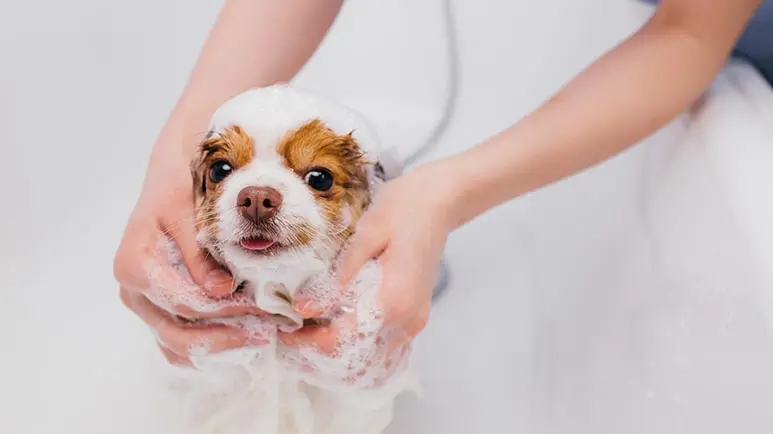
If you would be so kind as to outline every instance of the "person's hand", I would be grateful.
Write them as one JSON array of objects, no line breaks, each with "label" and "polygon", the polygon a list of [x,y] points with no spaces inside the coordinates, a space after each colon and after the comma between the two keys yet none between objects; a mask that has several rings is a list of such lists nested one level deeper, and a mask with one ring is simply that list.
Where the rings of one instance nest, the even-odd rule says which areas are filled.
[{"label": "person's hand", "polygon": [[[433,289],[441,256],[449,232],[459,224],[454,211],[455,194],[446,162],[428,164],[383,185],[379,191],[375,205],[363,215],[349,246],[343,254],[339,272],[340,285],[344,289],[369,260],[377,258],[382,266],[382,281],[380,291],[380,301],[384,316],[384,328],[390,330],[388,346],[393,349],[404,348],[425,326],[429,318]],[[326,327],[310,327],[282,337],[283,341],[292,345],[313,346],[329,353],[336,353],[337,345],[352,319],[345,316]],[[323,311],[310,300],[299,300],[296,308],[304,317],[314,317]]]},{"label": "person's hand", "polygon": [[215,263],[204,256],[197,244],[193,215],[192,183],[189,170],[189,157],[182,149],[166,150],[151,161],[141,196],[130,218],[114,262],[114,274],[120,286],[120,295],[124,304],[142,319],[155,333],[161,350],[169,362],[178,365],[190,365],[191,351],[202,350],[211,353],[251,345],[266,343],[261,336],[250,335],[248,331],[224,325],[204,325],[195,321],[210,318],[221,318],[260,313],[252,300],[239,294],[233,294],[234,284],[232,277]]}]

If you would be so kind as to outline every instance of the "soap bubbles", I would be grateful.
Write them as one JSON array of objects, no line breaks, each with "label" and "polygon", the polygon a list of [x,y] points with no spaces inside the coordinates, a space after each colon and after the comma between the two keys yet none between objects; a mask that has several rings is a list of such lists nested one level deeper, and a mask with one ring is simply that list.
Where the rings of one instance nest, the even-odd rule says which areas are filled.
[{"label": "soap bubbles", "polygon": [[[280,338],[280,332],[295,332],[301,325],[287,331],[288,322],[277,315],[255,315],[226,318],[208,318],[195,323],[225,325],[245,330],[251,339],[266,341],[265,345],[213,353],[207,341],[197,342],[189,351],[195,370],[181,368],[171,371],[177,387],[165,389],[171,406],[176,406],[175,422],[165,426],[164,434],[218,433],[315,434],[380,434],[390,420],[394,397],[414,386],[410,366],[411,345],[404,332],[383,326],[384,314],[379,304],[380,266],[374,261],[365,267],[344,292],[335,287],[336,278],[332,270],[308,280],[297,293],[314,300],[316,305],[328,308],[324,318],[330,321],[329,330],[337,337],[329,348],[322,348],[312,345],[286,345]],[[174,242],[166,238],[159,241],[159,251],[172,266],[172,271],[187,277],[182,287],[166,288],[161,262],[148,267],[151,286],[148,297],[160,307],[173,309],[180,306],[214,312],[237,303],[254,303],[260,296],[211,300],[191,281]],[[256,289],[270,290],[273,285],[259,285]]]}]

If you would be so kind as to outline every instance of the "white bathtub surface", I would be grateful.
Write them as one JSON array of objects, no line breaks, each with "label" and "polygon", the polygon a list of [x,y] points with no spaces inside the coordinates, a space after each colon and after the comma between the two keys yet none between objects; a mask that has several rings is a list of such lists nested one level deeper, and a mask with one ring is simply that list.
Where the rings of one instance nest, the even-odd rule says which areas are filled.
[{"label": "white bathtub surface", "polygon": [[[403,398],[390,433],[499,434],[528,433],[769,433],[773,427],[773,355],[769,220],[772,133],[764,128],[764,107],[773,108],[770,100],[745,96],[770,91],[732,85],[742,75],[757,76],[737,65],[719,80],[706,104],[642,145],[598,168],[497,209],[454,234],[447,247],[454,283],[439,302],[416,350],[426,389],[423,399]],[[143,397],[137,386],[142,366],[136,357],[154,344],[142,325],[121,307],[111,273],[112,257],[141,181],[149,147],[180,87],[218,4],[205,2],[171,1],[104,2],[93,0],[39,3],[14,0],[0,6],[0,47],[8,61],[0,71],[0,140],[2,144],[6,202],[0,215],[3,287],[0,291],[0,432],[14,434],[139,434],[134,428],[143,415],[130,410]],[[463,64],[460,108],[437,156],[469,147],[525,114],[606,48],[636,28],[646,14],[642,7],[618,0],[517,2],[456,2]],[[437,3],[402,0],[377,6],[349,5],[334,33],[299,81],[311,87],[321,87],[366,111],[391,143],[416,142],[432,123],[442,99],[443,68]],[[383,48],[371,63],[351,59],[351,68],[336,69],[348,49]]]}]

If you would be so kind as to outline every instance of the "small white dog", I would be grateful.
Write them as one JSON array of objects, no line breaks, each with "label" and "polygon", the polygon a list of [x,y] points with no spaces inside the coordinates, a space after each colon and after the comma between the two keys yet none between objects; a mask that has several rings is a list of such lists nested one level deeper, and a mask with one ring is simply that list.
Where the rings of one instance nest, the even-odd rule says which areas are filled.
[{"label": "small white dog", "polygon": [[[238,291],[255,298],[257,305],[271,316],[222,319],[217,322],[240,325],[271,342],[267,346],[208,355],[206,342],[192,352],[197,370],[178,370],[167,406],[180,411],[169,414],[162,433],[295,434],[380,434],[391,420],[393,399],[410,386],[409,347],[391,348],[391,331],[383,328],[378,302],[379,269],[375,262],[365,267],[350,288],[342,294],[333,286],[336,260],[364,210],[372,203],[375,190],[385,176],[376,141],[360,117],[349,110],[283,84],[247,91],[224,104],[213,116],[210,128],[191,165],[194,187],[196,222],[201,247],[232,272],[241,284]],[[332,354],[314,348],[285,346],[278,338],[278,333],[319,326],[321,321],[337,324],[342,336]],[[299,290],[330,308],[326,317],[306,322],[293,309]]]}]

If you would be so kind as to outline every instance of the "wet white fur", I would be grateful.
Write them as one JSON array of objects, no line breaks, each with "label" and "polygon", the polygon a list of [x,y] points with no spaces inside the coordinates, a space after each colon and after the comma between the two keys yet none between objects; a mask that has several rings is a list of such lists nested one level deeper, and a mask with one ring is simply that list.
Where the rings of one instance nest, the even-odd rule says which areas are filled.
[{"label": "wet white fur", "polygon": [[[295,291],[303,282],[328,269],[337,252],[324,248],[324,239],[328,224],[323,217],[321,211],[307,185],[294,173],[282,165],[281,160],[268,156],[272,150],[267,149],[248,165],[225,179],[223,193],[217,202],[218,224],[221,235],[223,259],[238,279],[245,281],[256,296],[258,304],[268,311],[290,318],[296,324],[302,320],[292,309],[286,298],[292,299]],[[282,194],[283,201],[276,217],[286,222],[304,223],[313,227],[317,235],[310,245],[294,250],[283,251],[269,257],[257,257],[246,252],[240,247],[238,236],[243,217],[236,210],[237,196],[242,189],[249,186],[264,186],[274,188]],[[293,228],[287,228],[278,232],[280,243],[293,235],[285,233]]]},{"label": "wet white fur", "polygon": [[[390,370],[386,357],[387,343],[378,339],[390,331],[383,329],[378,293],[380,274],[376,261],[367,265],[352,285],[352,299],[345,302],[355,315],[356,329],[342,335],[339,345],[340,354],[331,357],[312,348],[285,348],[275,338],[271,319],[253,318],[255,332],[273,338],[269,346],[196,356],[192,361],[203,371],[186,381],[186,403],[179,408],[205,421],[183,429],[186,434],[224,432],[239,434],[380,434],[390,421],[394,397],[413,385],[408,357],[394,353]],[[238,278],[248,281],[260,309],[288,318],[287,328],[294,329],[301,325],[301,320],[281,293],[293,300],[295,290],[306,280],[314,280],[319,297],[339,292],[332,284],[331,266],[338,252],[323,246],[328,224],[310,189],[301,178],[283,164],[275,146],[284,136],[312,119],[319,119],[336,133],[343,135],[351,132],[371,161],[379,161],[379,150],[375,138],[359,116],[345,108],[287,86],[281,85],[246,92],[225,103],[213,116],[211,130],[216,134],[236,124],[255,141],[254,160],[224,180],[224,190],[217,204],[221,241],[226,241],[221,258]],[[277,219],[311,225],[319,234],[306,249],[284,252],[271,257],[248,256],[238,245],[240,216],[235,208],[237,195],[246,186],[270,186],[284,195]],[[351,220],[350,210],[341,210],[343,220]],[[302,362],[314,367],[310,373],[300,369]],[[371,167],[371,188],[379,183]],[[362,375],[351,384],[346,380],[355,373]],[[388,379],[379,387],[369,387],[379,379]],[[233,377],[234,372],[246,375]]]},{"label": "wet white fur", "polygon": [[[210,131],[214,134],[222,133],[228,127],[239,126],[254,142],[255,150],[253,161],[224,180],[223,193],[217,202],[218,224],[224,245],[222,259],[239,279],[246,281],[255,295],[259,306],[267,311],[285,316],[295,323],[302,321],[285,298],[293,299],[295,291],[306,281],[327,272],[338,252],[330,249],[325,237],[329,225],[309,188],[299,176],[284,165],[283,160],[276,150],[278,143],[288,134],[313,119],[318,119],[337,134],[342,135],[351,133],[369,160],[378,162],[380,151],[378,141],[360,116],[351,110],[307,92],[285,85],[276,85],[271,87],[251,89],[229,100],[216,111],[211,120]],[[282,194],[284,200],[276,218],[289,223],[304,223],[313,227],[317,235],[308,246],[297,250],[282,252],[274,256],[257,258],[248,254],[238,245],[239,227],[242,218],[236,210],[237,195],[246,186],[265,186],[274,188]],[[279,232],[280,239],[293,235]],[[349,214],[349,210],[341,210],[344,218]],[[371,170],[371,184],[376,182]]]},{"label": "wet white fur", "polygon": [[[326,273],[338,253],[329,247],[326,237],[329,225],[308,186],[298,175],[284,165],[282,157],[277,153],[277,144],[288,134],[313,119],[318,119],[338,135],[351,134],[370,161],[379,161],[380,149],[378,142],[361,116],[349,109],[330,102],[311,93],[285,85],[276,85],[271,87],[251,89],[227,101],[213,115],[210,125],[211,134],[220,134],[227,128],[238,125],[255,142],[254,160],[224,180],[223,193],[217,202],[218,224],[224,245],[221,258],[238,278],[247,282],[256,297],[259,306],[270,313],[281,314],[297,324],[302,320],[293,310],[286,299],[292,300],[296,291],[304,282]],[[246,253],[239,245],[239,228],[242,218],[236,210],[236,200],[240,191],[247,186],[273,187],[283,195],[282,205],[277,215],[278,220],[311,226],[317,234],[308,246],[292,251],[286,251],[270,257],[257,258]],[[280,242],[292,235],[279,232]],[[349,210],[343,209],[341,214],[344,219],[349,218]],[[377,183],[371,168],[370,183]]]}]

